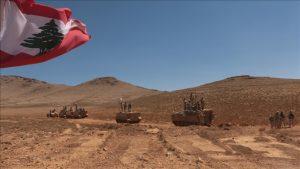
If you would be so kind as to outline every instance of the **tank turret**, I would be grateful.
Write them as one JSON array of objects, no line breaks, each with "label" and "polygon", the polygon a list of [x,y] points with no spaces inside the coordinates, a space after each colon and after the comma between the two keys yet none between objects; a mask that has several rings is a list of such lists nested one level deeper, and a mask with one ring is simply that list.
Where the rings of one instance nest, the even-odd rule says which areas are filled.
[{"label": "tank turret", "polygon": [[200,125],[211,126],[214,115],[213,110],[209,109],[204,109],[205,105],[205,103],[203,97],[198,97],[192,93],[191,93],[189,98],[188,99],[184,98],[183,101],[183,111],[181,112],[175,112],[171,117],[173,123],[177,126],[197,125]]}]

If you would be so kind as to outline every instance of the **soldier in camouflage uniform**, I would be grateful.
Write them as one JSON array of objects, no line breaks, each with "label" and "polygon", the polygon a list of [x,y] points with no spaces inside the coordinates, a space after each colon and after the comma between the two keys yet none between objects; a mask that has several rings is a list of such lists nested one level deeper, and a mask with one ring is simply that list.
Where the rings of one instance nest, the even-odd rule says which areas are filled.
[{"label": "soldier in camouflage uniform", "polygon": [[277,111],[274,116],[274,118],[275,128],[278,129],[280,128],[280,124],[279,126],[280,122],[280,115],[279,111]]},{"label": "soldier in camouflage uniform", "polygon": [[132,106],[130,102],[128,105],[128,112],[131,112],[132,110]]},{"label": "soldier in camouflage uniform", "polygon": [[127,102],[125,100],[124,105],[124,109],[123,107],[125,113],[127,110]]},{"label": "soldier in camouflage uniform", "polygon": [[187,109],[187,101],[184,97],[183,99],[184,111],[188,110]]},{"label": "soldier in camouflage uniform", "polygon": [[202,96],[200,100],[201,110],[203,110],[205,106],[204,98]]},{"label": "soldier in camouflage uniform", "polygon": [[293,125],[295,116],[294,115],[291,110],[288,115],[288,119],[290,121],[288,121],[290,129]]},{"label": "soldier in camouflage uniform", "polygon": [[270,125],[271,129],[275,128],[275,117],[272,115],[270,115],[269,120]]},{"label": "soldier in camouflage uniform", "polygon": [[120,98],[120,112],[123,112],[124,110],[124,103],[122,98]]},{"label": "soldier in camouflage uniform", "polygon": [[280,115],[280,125],[282,128],[285,127],[285,116],[283,112],[281,110]]}]

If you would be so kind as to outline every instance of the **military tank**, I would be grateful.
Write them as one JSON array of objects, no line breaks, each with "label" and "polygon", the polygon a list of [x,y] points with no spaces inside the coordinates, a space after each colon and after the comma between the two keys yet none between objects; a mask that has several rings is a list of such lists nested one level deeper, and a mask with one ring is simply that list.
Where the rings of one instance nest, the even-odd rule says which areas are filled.
[{"label": "military tank", "polygon": [[68,111],[66,106],[62,107],[64,108],[59,112],[59,117],[62,118],[67,118],[67,113]]},{"label": "military tank", "polygon": [[138,123],[140,122],[142,118],[141,117],[141,113],[134,112],[136,113],[130,112],[120,112],[116,114],[116,122],[119,123],[128,123],[132,124],[134,123]]},{"label": "military tank", "polygon": [[88,112],[83,108],[78,108],[78,109],[74,111],[73,116],[73,118],[79,119],[80,118],[84,118],[88,117]]},{"label": "military tank", "polygon": [[47,112],[47,117],[50,118],[51,117],[55,118],[59,116],[55,109],[54,110],[50,110],[48,114]]},{"label": "military tank", "polygon": [[140,122],[142,118],[141,117],[141,113],[136,112],[132,112],[132,107],[131,103],[128,103],[126,102],[122,99],[120,99],[120,112],[118,113],[116,113],[116,117],[115,118],[117,123],[128,123],[132,124],[134,123],[138,123]]},{"label": "military tank", "polygon": [[60,118],[64,118],[77,119],[88,117],[88,112],[83,108],[78,108],[76,104],[75,106],[75,110],[73,110],[71,106],[69,109],[65,106],[64,107],[60,112],[58,115]]},{"label": "military tank", "polygon": [[189,100],[185,99],[183,99],[184,105],[184,110],[181,112],[175,112],[171,117],[172,121],[176,126],[180,126],[197,125],[210,126],[212,125],[212,121],[214,117],[214,115],[213,110],[209,109],[204,109],[205,103],[204,104],[204,100],[202,97],[199,101],[195,95],[191,94]]}]

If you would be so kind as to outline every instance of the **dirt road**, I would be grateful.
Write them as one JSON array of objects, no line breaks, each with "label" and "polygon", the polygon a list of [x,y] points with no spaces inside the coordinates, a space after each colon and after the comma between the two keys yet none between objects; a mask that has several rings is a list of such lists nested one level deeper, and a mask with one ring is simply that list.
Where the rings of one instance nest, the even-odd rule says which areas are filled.
[{"label": "dirt road", "polygon": [[300,127],[296,127],[292,129],[283,129],[279,131],[274,131],[260,127],[232,127],[225,130],[215,127],[201,127],[197,126],[185,127],[176,127],[171,124],[156,124],[142,123],[138,125],[127,125],[117,124],[112,121],[107,121],[92,119],[69,120],[61,119],[48,119],[45,117],[31,117],[19,115],[1,115],[1,160],[0,168],[7,168],[124,168],[200,168],[217,169],[221,168],[238,169],[256,169],[260,168],[271,169],[287,168],[294,169],[299,168],[300,164]]}]

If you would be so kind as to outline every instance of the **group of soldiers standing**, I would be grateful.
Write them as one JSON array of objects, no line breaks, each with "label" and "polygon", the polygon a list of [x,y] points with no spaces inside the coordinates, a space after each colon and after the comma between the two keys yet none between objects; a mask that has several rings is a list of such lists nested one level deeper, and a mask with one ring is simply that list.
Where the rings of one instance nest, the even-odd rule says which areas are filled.
[{"label": "group of soldiers standing", "polygon": [[50,114],[56,113],[56,109],[54,108],[55,109],[50,109],[49,111],[49,115]]},{"label": "group of soldiers standing", "polygon": [[282,111],[280,113],[278,110],[275,114],[270,116],[269,119],[270,125],[272,129],[275,128],[273,129],[278,129],[286,127],[291,127],[289,128],[293,127],[294,123],[295,116],[294,115],[292,111],[289,111],[289,112],[287,116],[288,124],[286,124],[286,117]]},{"label": "group of soldiers standing", "polygon": [[197,97],[197,96],[191,93],[190,96],[191,97],[187,100],[186,98],[183,98],[184,110],[185,111],[193,111],[195,112],[200,111],[204,109],[205,103],[203,98],[202,96],[199,100]]},{"label": "group of soldiers standing", "polygon": [[77,110],[81,111],[85,111],[84,108],[78,108],[78,105],[76,104],[69,106],[69,110],[66,109],[68,109],[67,106],[63,106],[63,107],[62,111],[68,111],[70,112],[79,111]]},{"label": "group of soldiers standing", "polygon": [[125,100],[124,102],[122,98],[120,100],[120,111],[123,112],[131,112],[132,110],[132,106],[130,102],[128,104]]},{"label": "group of soldiers standing", "polygon": [[87,112],[84,108],[76,106],[78,105],[76,104],[69,106],[69,108],[66,107],[68,106],[63,106],[62,110],[58,112],[54,109],[50,110],[48,114],[47,113],[47,117],[53,117],[70,118],[83,118],[88,116]]}]

